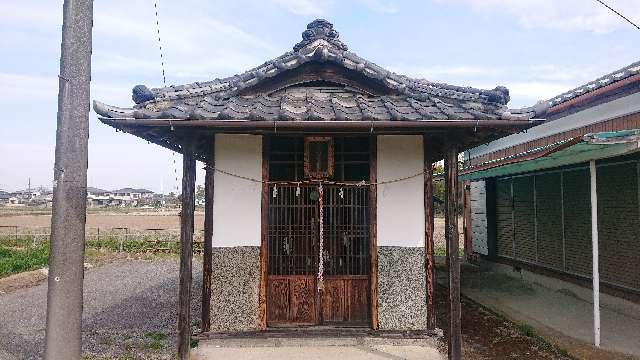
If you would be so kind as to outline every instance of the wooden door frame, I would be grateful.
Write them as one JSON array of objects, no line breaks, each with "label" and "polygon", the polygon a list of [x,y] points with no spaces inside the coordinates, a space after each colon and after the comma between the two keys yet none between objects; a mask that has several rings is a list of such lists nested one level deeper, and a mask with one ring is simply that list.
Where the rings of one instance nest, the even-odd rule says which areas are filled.
[{"label": "wooden door frame", "polygon": [[[267,182],[269,178],[269,145],[270,136],[262,135],[262,180],[261,203],[261,234],[260,257],[260,272],[258,302],[259,302],[258,317],[258,328],[265,331],[267,327],[267,293],[268,271],[268,237],[269,187]],[[370,221],[370,275],[370,328],[377,331],[379,327],[378,316],[378,267],[377,244],[377,185],[374,184],[377,182],[377,135],[371,135],[369,141],[370,145],[370,159],[369,163],[370,179],[369,209]]]}]

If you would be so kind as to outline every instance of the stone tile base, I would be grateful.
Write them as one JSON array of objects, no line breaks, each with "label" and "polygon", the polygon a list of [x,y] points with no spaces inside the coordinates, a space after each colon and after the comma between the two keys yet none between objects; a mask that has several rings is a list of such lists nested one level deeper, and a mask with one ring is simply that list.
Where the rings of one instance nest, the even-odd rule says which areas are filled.
[{"label": "stone tile base", "polygon": [[212,254],[212,287],[211,310],[211,331],[245,331],[258,329],[259,304],[260,254],[260,246],[243,246],[241,247],[214,247]]},{"label": "stone tile base", "polygon": [[379,326],[381,330],[425,330],[427,317],[426,302],[426,286],[424,262],[424,248],[388,246],[378,246],[378,310]]}]

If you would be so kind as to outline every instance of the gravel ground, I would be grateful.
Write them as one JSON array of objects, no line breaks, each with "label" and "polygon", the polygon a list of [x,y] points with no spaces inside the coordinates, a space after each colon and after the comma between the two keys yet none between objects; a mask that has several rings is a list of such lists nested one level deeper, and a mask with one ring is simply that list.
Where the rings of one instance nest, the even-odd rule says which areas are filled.
[{"label": "gravel ground", "polygon": [[[142,261],[137,259],[112,263],[86,271],[84,284],[83,349],[85,356],[98,359],[131,356],[138,358],[168,358],[173,351],[177,318],[178,260]],[[0,359],[41,359],[44,349],[47,283],[45,282],[37,286],[20,290],[0,296]],[[199,326],[201,280],[201,262],[194,261],[192,314],[193,326]]]}]

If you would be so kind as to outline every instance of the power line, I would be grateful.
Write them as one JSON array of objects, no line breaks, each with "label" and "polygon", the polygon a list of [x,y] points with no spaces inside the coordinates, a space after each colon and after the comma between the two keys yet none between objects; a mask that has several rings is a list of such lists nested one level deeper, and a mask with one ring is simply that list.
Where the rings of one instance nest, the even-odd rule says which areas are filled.
[{"label": "power line", "polygon": [[[160,57],[161,68],[162,72],[163,86],[166,87],[166,80],[164,58],[163,50],[160,32],[159,18],[158,5],[158,0],[154,1],[154,5],[156,24],[157,37]],[[177,165],[176,162],[175,151],[172,151],[172,158],[174,174],[174,187],[176,194],[179,192],[178,183]]]},{"label": "power line", "polygon": [[166,86],[166,80],[164,64],[164,60],[163,51],[160,33],[159,17],[158,12],[158,8],[157,1],[155,1],[154,4],[155,12],[156,24],[156,28],[158,37],[158,41],[160,56],[162,73],[163,81],[163,86],[167,87]]},{"label": "power line", "polygon": [[599,3],[629,23],[639,30],[640,30],[640,26],[639,26],[632,21],[628,18],[616,10],[614,9],[603,1],[601,0],[594,0]]}]

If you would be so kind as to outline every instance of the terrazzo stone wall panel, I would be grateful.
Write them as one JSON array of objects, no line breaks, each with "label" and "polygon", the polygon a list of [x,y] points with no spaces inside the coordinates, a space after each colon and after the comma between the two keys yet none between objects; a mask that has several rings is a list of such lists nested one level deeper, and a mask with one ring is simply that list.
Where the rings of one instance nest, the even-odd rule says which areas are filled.
[{"label": "terrazzo stone wall panel", "polygon": [[379,326],[381,330],[426,330],[427,311],[426,306],[426,283],[424,263],[424,248],[412,247],[388,246],[378,246],[378,310]]},{"label": "terrazzo stone wall panel", "polygon": [[259,326],[258,320],[259,312],[260,249],[256,246],[240,246],[238,247],[213,247],[212,260],[212,287],[211,310],[211,331],[238,331],[257,330]]}]

